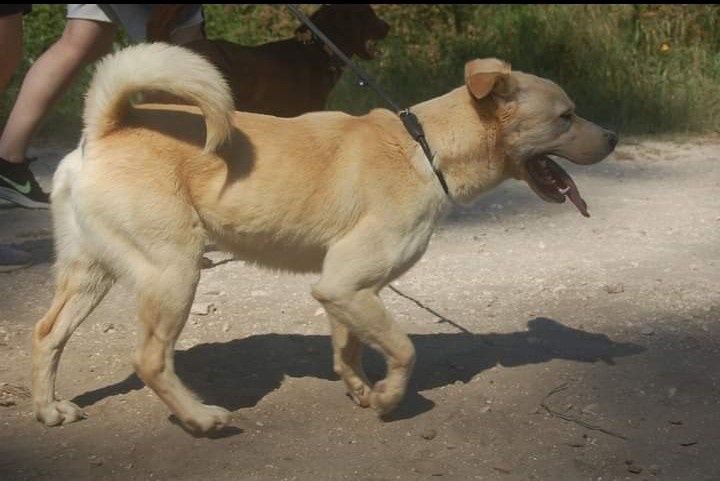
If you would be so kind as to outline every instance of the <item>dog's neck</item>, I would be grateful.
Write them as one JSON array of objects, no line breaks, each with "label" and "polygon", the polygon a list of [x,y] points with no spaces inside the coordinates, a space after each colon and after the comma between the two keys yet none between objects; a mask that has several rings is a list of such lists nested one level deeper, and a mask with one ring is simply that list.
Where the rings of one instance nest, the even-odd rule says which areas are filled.
[{"label": "dog's neck", "polygon": [[479,194],[492,188],[507,178],[502,154],[499,148],[500,137],[499,124],[494,113],[494,105],[491,100],[477,102],[464,86],[441,96],[416,105],[411,108],[423,124],[430,147],[435,154],[435,164],[442,172],[446,179],[451,197],[461,203],[468,203],[475,199]]},{"label": "dog's neck", "polygon": [[[312,49],[318,53],[322,59],[322,62],[327,65],[327,69],[331,72],[334,77],[338,78],[342,75],[345,64],[329,47],[311,32],[308,30],[301,32],[296,32],[294,39],[304,46]],[[345,51],[342,47],[338,46],[341,50]],[[352,58],[352,53],[347,56]]]}]

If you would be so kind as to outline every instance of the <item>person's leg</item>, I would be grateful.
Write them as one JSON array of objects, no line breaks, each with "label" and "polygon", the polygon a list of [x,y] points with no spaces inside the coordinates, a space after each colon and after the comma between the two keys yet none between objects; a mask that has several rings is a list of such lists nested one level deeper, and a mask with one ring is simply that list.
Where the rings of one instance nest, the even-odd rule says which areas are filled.
[{"label": "person's leg", "polygon": [[26,162],[26,153],[33,135],[55,101],[59,98],[82,68],[110,51],[116,32],[116,27],[111,23],[82,19],[70,18],[67,23],[62,37],[36,61],[25,77],[19,94],[0,139],[0,198],[28,208],[49,208],[49,196],[42,190]]},{"label": "person's leg", "polygon": [[3,93],[14,73],[21,59],[23,46],[22,39],[23,34],[22,19],[21,13],[9,14],[11,15],[0,16],[0,52],[3,52],[3,59],[0,63],[0,95]]},{"label": "person's leg", "polygon": [[[28,6],[18,5],[5,6],[5,11],[0,10],[0,51],[3,52],[4,58],[0,65],[0,96],[3,94],[21,60],[23,51],[23,33],[22,16]],[[0,272],[7,272],[27,266],[32,263],[32,257],[29,253],[2,243],[0,247]]]},{"label": "person's leg", "polygon": [[200,40],[206,38],[205,29],[205,24],[203,8],[203,4],[186,4],[183,16],[179,19],[175,28],[170,34],[170,41],[175,44],[182,45],[189,43],[196,40]]},{"label": "person's leg", "polygon": [[180,27],[171,33],[170,38],[171,42],[178,45],[184,45],[196,40],[200,40],[205,38],[204,27],[201,23],[186,27]]},{"label": "person's leg", "polygon": [[76,75],[82,68],[110,51],[116,32],[116,27],[111,23],[72,18],[68,20],[63,36],[35,62],[25,78],[19,95],[13,108],[0,140],[0,157],[11,163],[22,163],[33,134],[53,104],[70,84]]}]

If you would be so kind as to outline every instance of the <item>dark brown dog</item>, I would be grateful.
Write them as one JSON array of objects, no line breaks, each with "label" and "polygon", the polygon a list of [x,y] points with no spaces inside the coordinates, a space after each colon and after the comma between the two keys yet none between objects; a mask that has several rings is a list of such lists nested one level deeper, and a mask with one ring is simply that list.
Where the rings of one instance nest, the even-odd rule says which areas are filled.
[{"label": "dark brown dog", "polygon": [[[304,26],[300,26],[296,31],[295,37],[254,47],[243,46],[222,40],[198,40],[184,46],[204,56],[216,65],[228,80],[233,94],[237,110],[286,117],[293,117],[307,112],[324,110],[330,93],[342,74],[344,64]],[[356,55],[364,59],[372,59],[375,55],[373,43],[386,37],[389,31],[389,25],[377,16],[370,5],[324,5],[309,18],[348,56]]]}]

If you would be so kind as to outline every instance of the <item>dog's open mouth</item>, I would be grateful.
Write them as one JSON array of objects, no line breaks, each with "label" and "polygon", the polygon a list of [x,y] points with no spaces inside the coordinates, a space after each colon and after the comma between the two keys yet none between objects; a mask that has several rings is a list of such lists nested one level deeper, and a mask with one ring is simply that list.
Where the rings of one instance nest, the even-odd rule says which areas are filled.
[{"label": "dog's open mouth", "polygon": [[564,203],[567,197],[573,203],[581,214],[586,217],[590,217],[587,208],[587,204],[582,198],[576,185],[568,173],[555,162],[546,156],[542,155],[531,159],[525,162],[525,167],[527,171],[527,182],[536,194],[547,202]]}]

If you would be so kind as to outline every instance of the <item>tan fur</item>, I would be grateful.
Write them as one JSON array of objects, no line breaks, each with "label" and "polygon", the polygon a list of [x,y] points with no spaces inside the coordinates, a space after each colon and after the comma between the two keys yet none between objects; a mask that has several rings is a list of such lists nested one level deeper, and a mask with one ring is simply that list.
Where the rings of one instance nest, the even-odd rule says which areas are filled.
[{"label": "tan fur", "polygon": [[[202,405],[174,374],[172,348],[185,323],[198,280],[203,247],[209,239],[220,244],[239,258],[272,268],[300,272],[322,272],[311,293],[326,309],[332,329],[334,367],[357,403],[387,413],[401,401],[415,360],[413,345],[382,305],[378,292],[422,257],[437,221],[451,204],[419,148],[393,113],[379,109],[359,118],[332,111],[285,119],[206,107],[223,105],[223,84],[193,84],[185,70],[162,75],[145,62],[149,58],[166,66],[188,62],[189,53],[179,47],[137,46],[105,61],[98,69],[86,106],[87,142],[63,160],[54,179],[53,208],[57,241],[58,290],[51,311],[39,322],[34,341],[33,385],[37,418],[49,425],[80,419],[80,408],[53,396],[56,362],[67,338],[107,291],[113,279],[128,279],[139,294],[139,318],[145,331],[136,356],[136,371],[190,430],[204,432],[224,426],[230,417],[223,408]],[[558,86],[525,74],[511,74],[508,67],[499,74],[512,89],[495,96],[492,89],[478,100],[466,85],[412,108],[421,120],[454,200],[468,203],[512,175],[521,178],[523,157],[512,153],[529,151],[541,144],[553,145],[559,135],[551,125],[558,115],[546,113],[550,104],[567,109],[570,102]],[[145,74],[158,89],[157,77],[166,76],[176,92],[200,104],[203,112],[192,106],[148,105],[130,108],[126,104],[128,90],[142,89]],[[361,367],[362,343],[378,348],[388,362],[388,377],[371,387]],[[204,121],[210,130],[231,115],[232,136],[221,148],[205,138]]]}]

